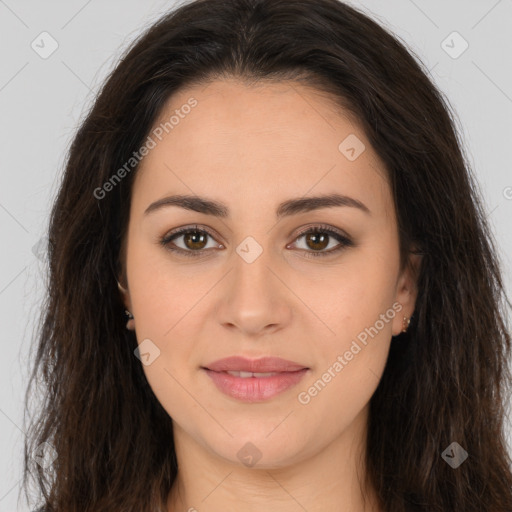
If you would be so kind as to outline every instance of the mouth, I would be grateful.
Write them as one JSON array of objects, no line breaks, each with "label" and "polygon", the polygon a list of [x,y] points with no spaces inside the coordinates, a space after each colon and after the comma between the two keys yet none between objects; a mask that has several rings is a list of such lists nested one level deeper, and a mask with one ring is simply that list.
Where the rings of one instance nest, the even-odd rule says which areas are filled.
[{"label": "mouth", "polygon": [[299,363],[277,357],[264,357],[257,359],[250,359],[240,356],[233,356],[221,359],[208,364],[202,368],[217,372],[227,372],[250,373],[263,376],[267,373],[273,373],[292,372],[305,369],[308,369],[308,367]]},{"label": "mouth", "polygon": [[236,371],[228,371],[224,373],[226,373],[235,377],[246,378],[254,377],[259,378],[271,377],[272,376],[278,375],[283,372],[258,372]]},{"label": "mouth", "polygon": [[295,386],[300,382],[310,369],[298,363],[279,358],[267,357],[255,360],[236,356],[216,361],[201,368],[210,378],[220,392],[237,400],[251,403],[267,401],[274,397]]}]

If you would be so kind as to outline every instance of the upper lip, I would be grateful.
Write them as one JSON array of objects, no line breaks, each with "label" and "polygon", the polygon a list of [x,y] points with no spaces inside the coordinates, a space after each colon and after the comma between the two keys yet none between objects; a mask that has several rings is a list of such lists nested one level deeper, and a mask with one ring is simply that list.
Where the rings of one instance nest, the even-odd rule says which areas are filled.
[{"label": "upper lip", "polygon": [[218,360],[208,364],[204,368],[217,372],[230,371],[243,371],[255,373],[274,372],[290,372],[307,369],[304,365],[291,361],[276,357],[264,357],[257,359],[250,359],[240,356],[233,356]]}]

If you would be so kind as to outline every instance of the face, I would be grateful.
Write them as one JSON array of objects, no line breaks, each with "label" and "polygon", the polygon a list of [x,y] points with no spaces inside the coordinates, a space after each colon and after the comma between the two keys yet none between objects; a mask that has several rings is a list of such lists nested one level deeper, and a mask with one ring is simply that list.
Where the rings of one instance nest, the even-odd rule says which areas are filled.
[{"label": "face", "polygon": [[[353,438],[365,428],[369,401],[383,372],[392,336],[401,333],[403,316],[412,316],[415,297],[414,283],[408,271],[400,272],[398,231],[394,207],[385,169],[359,126],[334,108],[327,98],[299,84],[286,83],[249,86],[233,81],[221,81],[185,89],[171,97],[149,136],[153,139],[134,180],[125,255],[125,305],[133,313],[140,352],[146,354],[143,369],[155,394],[181,434],[212,455],[240,465],[246,454],[258,459],[260,467],[277,467],[295,463],[348,436]],[[213,362],[235,355],[253,361],[269,356],[297,363],[297,368],[250,366],[253,370],[277,375],[244,377],[212,371]],[[216,203],[214,207],[189,200],[184,205],[169,197],[186,195]],[[331,203],[309,199],[331,196]]]}]

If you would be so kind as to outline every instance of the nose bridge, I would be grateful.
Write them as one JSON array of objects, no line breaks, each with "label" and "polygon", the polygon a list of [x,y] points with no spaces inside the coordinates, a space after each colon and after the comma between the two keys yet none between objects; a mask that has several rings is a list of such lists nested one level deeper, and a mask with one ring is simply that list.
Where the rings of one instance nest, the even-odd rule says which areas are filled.
[{"label": "nose bridge", "polygon": [[236,326],[243,331],[254,334],[264,329],[272,327],[276,328],[288,320],[289,311],[285,296],[282,289],[283,286],[270,269],[276,267],[271,257],[271,251],[265,250],[253,237],[247,237],[236,249],[236,254],[233,254],[233,270],[226,282],[222,300],[223,304],[221,318],[222,323]]},{"label": "nose bridge", "polygon": [[234,292],[237,296],[238,301],[245,301],[247,304],[252,303],[255,305],[261,301],[268,302],[277,292],[275,288],[276,283],[272,282],[275,278],[269,268],[273,266],[271,259],[270,251],[265,249],[252,237],[247,237],[244,241],[240,243],[236,250],[236,257],[234,254],[234,269],[231,284]]}]

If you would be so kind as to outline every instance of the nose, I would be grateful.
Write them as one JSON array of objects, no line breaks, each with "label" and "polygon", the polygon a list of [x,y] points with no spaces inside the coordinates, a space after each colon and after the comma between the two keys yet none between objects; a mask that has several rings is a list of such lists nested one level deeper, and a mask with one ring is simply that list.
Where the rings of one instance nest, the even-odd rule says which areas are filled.
[{"label": "nose", "polygon": [[285,284],[286,280],[280,273],[276,264],[271,259],[267,252],[263,252],[257,259],[251,262],[245,260],[239,254],[234,254],[234,266],[224,280],[221,303],[217,311],[220,323],[226,328],[237,331],[245,336],[258,337],[273,333],[286,327],[291,321],[293,310],[290,302],[292,294]]}]

